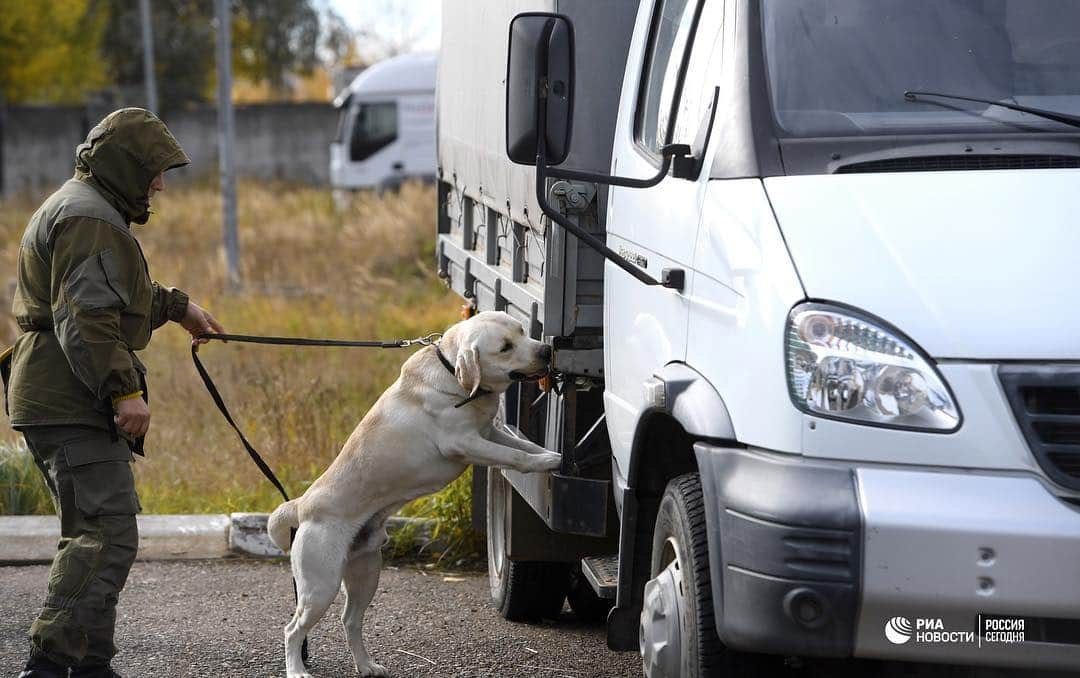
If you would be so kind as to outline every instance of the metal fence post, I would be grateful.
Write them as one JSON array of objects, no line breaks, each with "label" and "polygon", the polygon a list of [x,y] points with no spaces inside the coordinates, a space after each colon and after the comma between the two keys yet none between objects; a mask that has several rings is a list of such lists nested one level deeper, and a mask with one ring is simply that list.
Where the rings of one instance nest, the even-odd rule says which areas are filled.
[{"label": "metal fence post", "polygon": [[147,108],[155,113],[159,113],[158,106],[158,98],[155,72],[154,67],[154,43],[149,0],[140,0],[141,27],[142,35],[144,80],[147,102]]},{"label": "metal fence post", "polygon": [[232,81],[231,56],[231,21],[229,0],[215,0],[218,29],[217,41],[218,103],[217,111],[219,146],[219,163],[224,221],[224,242],[229,286],[234,289],[240,286],[239,259],[239,247],[237,225],[236,185],[234,151],[235,121],[231,97]]}]

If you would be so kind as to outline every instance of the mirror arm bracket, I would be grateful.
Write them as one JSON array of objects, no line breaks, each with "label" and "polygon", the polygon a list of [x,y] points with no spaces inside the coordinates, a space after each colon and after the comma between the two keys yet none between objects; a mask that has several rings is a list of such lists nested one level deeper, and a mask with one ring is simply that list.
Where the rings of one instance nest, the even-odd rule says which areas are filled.
[{"label": "mirror arm bracket", "polygon": [[676,158],[676,164],[685,157],[691,154],[691,146],[684,144],[668,144],[661,149],[662,159],[661,166],[653,177],[642,179],[615,176],[585,171],[564,169],[556,167],[546,167],[545,171],[548,177],[591,182],[615,186],[634,188],[648,188],[659,184],[669,173],[673,159]]},{"label": "mirror arm bracket", "polygon": [[663,161],[660,169],[654,177],[646,179],[635,179],[581,171],[560,169],[547,167],[542,140],[536,159],[536,196],[542,212],[552,220],[616,265],[644,284],[683,290],[684,278],[665,271],[664,280],[658,280],[628,261],[622,256],[609,248],[606,244],[571,221],[548,203],[546,195],[546,181],[548,177],[591,182],[637,188],[647,188],[660,183],[669,171],[673,156],[686,156],[690,154],[690,146],[682,144],[667,145],[662,149]]}]

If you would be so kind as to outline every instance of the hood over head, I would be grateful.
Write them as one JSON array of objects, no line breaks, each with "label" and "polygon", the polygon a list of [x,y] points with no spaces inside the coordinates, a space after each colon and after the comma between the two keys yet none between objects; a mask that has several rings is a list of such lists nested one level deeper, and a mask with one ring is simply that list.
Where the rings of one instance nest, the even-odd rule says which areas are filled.
[{"label": "hood over head", "polygon": [[149,219],[149,187],[154,178],[163,171],[189,164],[190,160],[163,122],[152,112],[139,108],[125,108],[112,112],[90,131],[85,141],[76,148],[76,178],[94,186],[128,221],[143,224]]}]

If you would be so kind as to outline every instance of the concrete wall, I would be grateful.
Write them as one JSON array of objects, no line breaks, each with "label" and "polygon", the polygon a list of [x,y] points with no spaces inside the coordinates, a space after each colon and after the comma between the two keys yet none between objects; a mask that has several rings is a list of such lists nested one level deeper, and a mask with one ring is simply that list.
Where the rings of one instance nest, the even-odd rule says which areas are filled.
[{"label": "concrete wall", "polygon": [[0,111],[0,155],[2,162],[0,169],[0,195],[28,192],[38,193],[58,185],[73,174],[75,146],[83,140],[87,131],[87,110],[82,107],[12,107]]},{"label": "concrete wall", "polygon": [[[273,104],[236,106],[236,164],[239,177],[275,179],[325,186],[329,180],[329,145],[336,131],[337,113],[330,104]],[[74,164],[74,147],[85,138],[86,131],[108,111],[75,107],[40,106],[10,106],[0,111],[0,194],[7,195],[22,192],[42,193],[54,188],[72,175]],[[172,113],[166,122],[193,161],[191,167],[170,172],[169,179],[183,181],[215,174],[218,168],[216,110],[212,106]]]},{"label": "concrete wall", "polygon": [[[337,112],[330,104],[268,104],[236,107],[236,165],[239,176],[294,181],[317,185],[329,184],[329,146],[336,132]],[[192,160],[192,165],[175,173],[193,177],[216,173],[218,168],[216,108],[202,108],[172,115],[166,122]]]}]

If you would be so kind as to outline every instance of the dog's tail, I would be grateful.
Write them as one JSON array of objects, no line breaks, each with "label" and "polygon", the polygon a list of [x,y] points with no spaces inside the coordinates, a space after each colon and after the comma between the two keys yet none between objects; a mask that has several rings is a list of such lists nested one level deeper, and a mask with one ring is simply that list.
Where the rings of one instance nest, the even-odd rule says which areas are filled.
[{"label": "dog's tail", "polygon": [[299,526],[298,511],[298,500],[294,499],[280,504],[269,517],[267,531],[271,541],[283,551],[288,552],[291,547],[291,531]]}]

